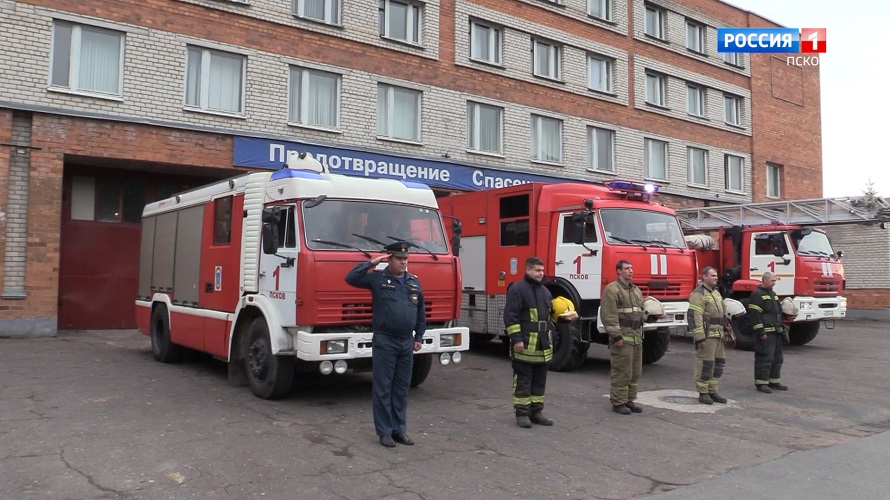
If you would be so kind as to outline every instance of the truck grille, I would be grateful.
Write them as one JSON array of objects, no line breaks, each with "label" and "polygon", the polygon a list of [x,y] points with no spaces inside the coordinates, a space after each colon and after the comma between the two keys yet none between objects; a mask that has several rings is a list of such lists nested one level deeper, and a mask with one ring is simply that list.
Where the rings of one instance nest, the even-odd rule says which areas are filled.
[{"label": "truck grille", "polygon": [[681,283],[677,282],[661,281],[650,281],[646,283],[638,283],[637,286],[641,289],[643,296],[651,296],[658,299],[667,298],[674,298],[688,296],[691,291],[684,293]]},{"label": "truck grille", "polygon": [[[373,312],[371,300],[362,300],[358,297],[342,296],[346,294],[338,294],[334,296],[317,296],[317,324],[356,324],[371,323]],[[425,311],[428,321],[446,321],[451,319],[450,292],[424,292]],[[365,296],[365,294],[355,294]]]},{"label": "truck grille", "polygon": [[840,292],[840,281],[821,280],[817,280],[813,282],[814,286],[814,293],[835,294]]}]

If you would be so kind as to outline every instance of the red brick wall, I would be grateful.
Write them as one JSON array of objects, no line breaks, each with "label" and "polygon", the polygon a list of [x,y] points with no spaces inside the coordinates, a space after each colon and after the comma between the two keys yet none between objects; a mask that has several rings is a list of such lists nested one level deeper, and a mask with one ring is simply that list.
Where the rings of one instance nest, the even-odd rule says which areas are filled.
[{"label": "red brick wall", "polygon": [[890,290],[886,289],[846,289],[844,295],[848,301],[847,305],[849,309],[883,309],[890,308]]},{"label": "red brick wall", "polygon": [[[5,241],[7,201],[8,193],[10,158],[11,148],[0,146],[0,210],[4,215],[0,216],[0,250],[0,287],[2,287],[4,269],[3,264],[5,256]],[[11,144],[11,138],[12,110],[0,109],[0,144]],[[2,314],[6,306],[5,301],[0,301],[0,314]]]}]

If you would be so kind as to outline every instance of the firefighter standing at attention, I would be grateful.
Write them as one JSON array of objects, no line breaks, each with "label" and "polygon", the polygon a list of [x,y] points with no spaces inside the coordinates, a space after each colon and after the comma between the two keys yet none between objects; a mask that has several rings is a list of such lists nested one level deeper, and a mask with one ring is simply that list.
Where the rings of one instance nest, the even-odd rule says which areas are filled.
[{"label": "firefighter standing at attention", "polygon": [[723,299],[717,288],[718,274],[714,267],[708,266],[701,271],[701,284],[690,294],[688,315],[689,326],[694,336],[696,355],[694,376],[700,402],[704,404],[727,403],[726,399],[718,394],[718,386],[725,364],[724,334],[725,322]]},{"label": "firefighter standing at attention", "polygon": [[602,294],[600,313],[604,327],[609,337],[609,346],[611,370],[610,375],[610,400],[613,411],[625,415],[642,412],[642,408],[634,403],[637,396],[638,382],[642,369],[642,354],[643,298],[641,290],[632,283],[633,267],[629,261],[621,260],[616,263],[617,279],[605,287]]},{"label": "firefighter standing at attention", "polygon": [[748,305],[748,312],[751,316],[750,322],[753,326],[755,341],[755,386],[759,392],[770,393],[774,390],[788,391],[788,386],[781,384],[781,369],[783,362],[783,341],[784,325],[782,321],[782,311],[779,300],[773,288],[778,278],[773,272],[764,272],[761,279],[761,283],[751,294]]}]

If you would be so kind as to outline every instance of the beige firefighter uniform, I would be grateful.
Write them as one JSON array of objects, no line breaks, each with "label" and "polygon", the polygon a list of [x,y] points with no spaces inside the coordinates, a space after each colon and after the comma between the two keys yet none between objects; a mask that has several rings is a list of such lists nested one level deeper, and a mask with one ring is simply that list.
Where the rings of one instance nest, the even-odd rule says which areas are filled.
[{"label": "beige firefighter uniform", "polygon": [[[634,284],[625,285],[619,280],[615,280],[604,288],[602,296],[600,312],[603,325],[610,339],[609,345],[611,368],[610,385],[611,383],[610,399],[613,406],[620,406],[634,401],[637,396],[638,383],[642,369],[642,353],[643,299],[641,290]],[[623,339],[623,346],[617,347],[614,341]]]},{"label": "beige firefighter uniform", "polygon": [[694,375],[697,390],[701,394],[713,394],[717,393],[719,381],[725,367],[724,328],[725,320],[723,299],[719,291],[707,289],[704,285],[700,285],[690,295],[689,302],[688,321],[693,334],[696,347],[696,357]]}]

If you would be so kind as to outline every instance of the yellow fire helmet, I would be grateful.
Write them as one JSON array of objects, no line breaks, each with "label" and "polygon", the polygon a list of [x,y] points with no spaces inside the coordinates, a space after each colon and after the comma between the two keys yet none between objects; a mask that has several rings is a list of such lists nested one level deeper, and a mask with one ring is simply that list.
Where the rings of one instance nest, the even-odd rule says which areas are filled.
[{"label": "yellow fire helmet", "polygon": [[725,318],[730,320],[738,318],[746,314],[746,310],[743,304],[737,300],[729,298],[725,298],[723,302]]},{"label": "yellow fire helmet", "polygon": [[664,315],[665,311],[663,305],[655,297],[648,297],[643,300],[642,306],[644,315],[644,321],[649,322],[653,322]]},{"label": "yellow fire helmet", "polygon": [[799,313],[799,309],[791,297],[787,297],[781,301],[781,307],[782,313],[788,316],[796,317]]},{"label": "yellow fire helmet", "polygon": [[575,307],[571,300],[561,296],[557,296],[559,297],[554,298],[551,305],[551,319],[556,322],[558,318],[561,315],[575,311]]}]

